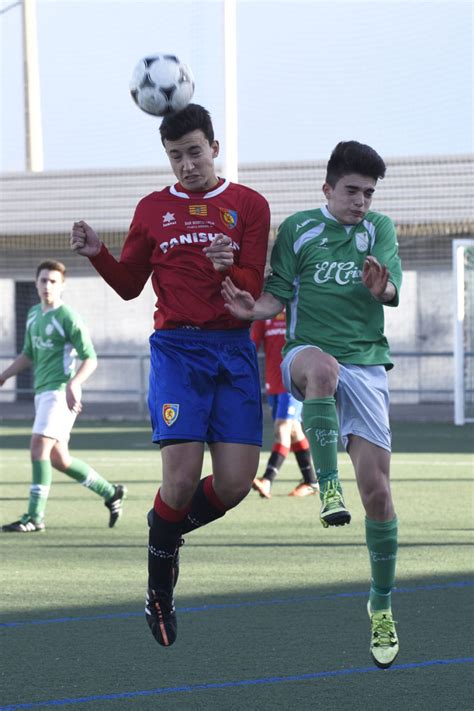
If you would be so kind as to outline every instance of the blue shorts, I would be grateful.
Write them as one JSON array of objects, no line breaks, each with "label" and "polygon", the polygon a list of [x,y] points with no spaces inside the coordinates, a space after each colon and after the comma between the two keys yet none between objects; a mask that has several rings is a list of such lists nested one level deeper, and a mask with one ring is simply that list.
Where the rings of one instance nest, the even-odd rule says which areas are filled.
[{"label": "blue shorts", "polygon": [[154,443],[166,439],[175,439],[208,442],[220,442],[262,445],[262,409],[260,383],[256,350],[247,329],[213,331],[197,329],[156,330],[150,337],[151,361],[148,401],[152,424]]},{"label": "blue shorts", "polygon": [[267,396],[267,401],[271,409],[272,417],[273,422],[277,419],[288,420],[295,420],[300,421],[302,412],[302,402],[299,402],[294,396],[287,392],[283,393],[277,394]]}]

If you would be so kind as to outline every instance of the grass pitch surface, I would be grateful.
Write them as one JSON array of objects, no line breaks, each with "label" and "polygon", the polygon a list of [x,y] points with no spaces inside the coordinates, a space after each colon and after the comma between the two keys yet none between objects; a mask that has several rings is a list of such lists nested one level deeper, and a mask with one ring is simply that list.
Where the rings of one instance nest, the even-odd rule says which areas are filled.
[{"label": "grass pitch surface", "polygon": [[[146,578],[147,515],[161,478],[160,453],[149,441],[148,425],[81,422],[75,429],[70,450],[109,479],[129,487],[124,516],[115,529],[108,529],[108,511],[99,498],[56,471],[47,510],[47,532],[40,534],[0,534],[2,616],[0,626],[2,651],[0,710],[71,707],[87,711],[146,711],[153,709],[232,711],[369,709],[467,711],[473,708],[473,590],[472,521],[473,427],[421,424],[394,424],[392,483],[400,528],[397,587],[393,595],[394,615],[398,622],[401,651],[392,670],[380,671],[369,657],[369,626],[365,609],[369,574],[362,508],[348,456],[340,454],[342,482],[353,520],[350,526],[326,530],[319,524],[317,497],[298,499],[286,496],[300,477],[292,454],[280,472],[268,502],[252,491],[242,504],[220,520],[187,536],[176,594],[179,628],[177,643],[167,650],[158,646],[150,634],[143,613]],[[30,479],[28,445],[30,424],[4,424],[2,428],[0,523],[11,522],[24,512]],[[272,436],[268,430],[259,472],[263,473]],[[207,454],[204,473],[211,472]]]}]

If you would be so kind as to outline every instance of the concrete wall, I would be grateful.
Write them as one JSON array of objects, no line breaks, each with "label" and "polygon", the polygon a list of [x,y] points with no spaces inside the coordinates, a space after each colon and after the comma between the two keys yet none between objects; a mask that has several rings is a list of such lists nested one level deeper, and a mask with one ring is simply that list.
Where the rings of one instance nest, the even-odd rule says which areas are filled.
[{"label": "concrete wall", "polygon": [[[88,326],[98,354],[102,356],[114,356],[113,360],[102,357],[97,371],[87,385],[88,399],[136,400],[147,379],[148,369],[148,339],[153,327],[154,295],[150,282],[138,298],[129,302],[124,301],[98,277],[94,276],[68,278],[64,296],[65,301],[80,313]],[[447,269],[435,269],[427,271],[405,271],[400,307],[385,309],[386,331],[393,352],[422,352],[452,351],[453,330],[452,299],[452,272]],[[395,367],[389,374],[393,402],[419,402],[421,391],[445,390],[452,393],[453,381],[452,359],[430,357],[395,357]],[[15,349],[14,279],[0,279],[0,368],[4,368]],[[451,400],[451,395],[437,396],[431,392],[429,399]],[[6,392],[15,386],[12,379],[4,387]],[[124,395],[114,391],[127,391]],[[5,390],[1,398],[5,402]]]},{"label": "concrete wall", "polygon": [[[129,391],[124,399],[138,399],[137,394],[147,377],[146,356],[143,362],[136,356],[148,355],[148,339],[153,329],[153,317],[155,298],[150,281],[145,287],[141,295],[133,301],[124,301],[101,279],[95,276],[88,277],[71,277],[67,279],[64,295],[64,301],[81,314],[88,327],[98,355],[114,356],[113,360],[101,359],[98,369],[86,385],[90,400],[95,390],[96,395],[93,399],[124,400],[123,395],[112,392],[116,390]],[[15,355],[15,279],[0,279],[0,369],[5,368],[11,356]],[[11,378],[3,387],[1,401],[11,400],[7,393],[12,393],[15,386],[15,379]],[[124,354],[133,355],[134,359],[116,358]],[[145,374],[140,370],[145,367]]]}]

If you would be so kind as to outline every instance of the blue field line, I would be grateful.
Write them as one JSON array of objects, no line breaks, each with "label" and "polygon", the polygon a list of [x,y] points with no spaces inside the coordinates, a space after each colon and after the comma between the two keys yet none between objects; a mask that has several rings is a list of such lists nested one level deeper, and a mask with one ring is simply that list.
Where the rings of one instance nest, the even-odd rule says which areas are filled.
[{"label": "blue field line", "polygon": [[[342,598],[367,597],[367,591],[353,591],[342,593],[333,593],[283,598],[278,598],[248,601],[241,601],[226,603],[204,604],[195,606],[176,608],[179,614],[202,612],[225,609],[233,609],[273,605],[298,604],[322,600],[332,600]],[[14,621],[0,623],[0,628],[18,628],[36,625],[42,625],[90,621],[126,619],[140,617],[144,614],[143,611],[115,613],[81,616],[39,619],[26,621]],[[474,586],[474,580],[459,581],[418,586],[407,586],[394,588],[393,593],[407,593],[468,588]]]},{"label": "blue field line", "polygon": [[224,682],[193,684],[170,687],[164,687],[146,690],[95,695],[72,698],[65,698],[46,701],[10,704],[5,706],[0,706],[0,711],[15,711],[22,709],[44,708],[50,706],[62,706],[99,701],[109,701],[166,695],[187,692],[205,691],[241,687],[248,687],[260,685],[288,683],[368,673],[372,672],[385,673],[415,669],[473,663],[474,657],[460,657],[462,658],[439,659],[395,665],[383,672],[376,666],[308,673],[297,675],[266,677],[257,679],[249,679]]}]

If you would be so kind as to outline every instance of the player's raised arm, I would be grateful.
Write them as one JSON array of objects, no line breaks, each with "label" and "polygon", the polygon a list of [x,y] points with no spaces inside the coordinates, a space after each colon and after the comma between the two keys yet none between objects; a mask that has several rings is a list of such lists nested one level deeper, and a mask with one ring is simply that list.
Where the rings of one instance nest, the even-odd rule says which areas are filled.
[{"label": "player's raised arm", "polygon": [[270,293],[263,293],[256,301],[249,292],[237,288],[230,278],[226,277],[222,284],[222,288],[221,293],[225,302],[225,308],[235,317],[241,320],[247,320],[254,321],[273,317],[283,310],[284,305]]},{"label": "player's raised arm", "polygon": [[71,250],[85,257],[93,257],[97,256],[101,249],[102,243],[97,234],[85,221],[74,222],[71,233],[70,242]]},{"label": "player's raised arm", "polygon": [[139,229],[134,229],[132,225],[122,250],[120,261],[117,261],[100,239],[95,231],[84,221],[74,222],[71,232],[70,243],[71,250],[90,259],[92,265],[104,279],[123,299],[128,300],[135,298],[140,294],[151,272],[151,266],[149,260],[149,244],[147,240],[143,240]]}]

